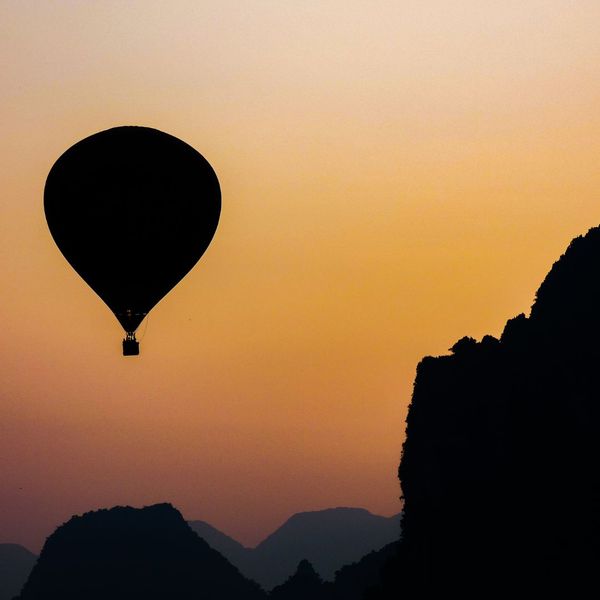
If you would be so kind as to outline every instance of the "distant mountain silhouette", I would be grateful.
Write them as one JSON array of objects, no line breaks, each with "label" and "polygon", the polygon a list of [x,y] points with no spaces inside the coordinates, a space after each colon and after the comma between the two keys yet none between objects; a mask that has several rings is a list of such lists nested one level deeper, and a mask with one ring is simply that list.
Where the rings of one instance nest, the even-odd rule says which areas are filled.
[{"label": "distant mountain silhouette", "polygon": [[265,595],[256,584],[243,577],[228,561],[193,532],[176,509],[167,503],[141,508],[120,507],[92,512],[73,518],[59,528],[47,539],[38,561],[19,596],[19,600],[98,600],[165,599],[264,600]]},{"label": "distant mountain silhouette", "polygon": [[298,565],[295,573],[282,584],[274,588],[268,597],[273,600],[330,600],[322,579],[316,572],[310,562],[306,560],[302,560]]},{"label": "distant mountain silhouette", "polygon": [[5,544],[0,544],[0,600],[12,600],[21,590],[38,557],[22,546],[15,544]]},{"label": "distant mountain silhouette", "polygon": [[309,561],[305,560],[300,561],[295,573],[282,584],[273,588],[269,595],[269,600],[367,600],[375,594],[379,593],[382,582],[382,574],[387,569],[394,566],[394,562],[398,551],[398,542],[393,542],[376,551],[370,552],[357,562],[345,566],[336,572],[334,582],[323,581]]},{"label": "distant mountain silhouette", "polygon": [[188,521],[189,526],[214,549],[221,554],[240,570],[240,566],[249,560],[249,556],[252,552],[252,549],[245,547],[237,541],[223,533],[205,521],[198,520]]},{"label": "distant mountain silhouette", "polygon": [[399,472],[404,496],[403,538],[395,568],[385,573],[385,586],[377,598],[425,598],[448,597],[475,598],[542,597],[591,598],[600,594],[600,343],[600,227],[572,241],[564,255],[556,262],[540,287],[529,318],[522,314],[508,321],[500,340],[486,335],[480,342],[464,337],[452,347],[452,355],[423,359],[418,367]]},{"label": "distant mountain silhouette", "polygon": [[357,561],[370,551],[377,550],[389,543],[398,539],[400,531],[400,515],[385,517],[374,515],[363,508],[336,508],[295,514],[254,549],[245,548],[230,538],[201,521],[191,521],[190,526],[210,544],[238,567],[243,574],[259,583],[267,590],[282,583],[293,574],[300,560],[307,559],[323,579],[332,580],[336,571],[345,565]]}]

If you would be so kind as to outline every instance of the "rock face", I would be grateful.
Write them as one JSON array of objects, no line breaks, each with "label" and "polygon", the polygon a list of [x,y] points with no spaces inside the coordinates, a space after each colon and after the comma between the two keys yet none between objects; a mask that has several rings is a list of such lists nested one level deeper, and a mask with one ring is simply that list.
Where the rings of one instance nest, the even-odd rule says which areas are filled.
[{"label": "rock face", "polygon": [[307,559],[322,579],[333,580],[336,571],[345,565],[359,560],[366,554],[398,539],[400,534],[400,515],[385,517],[374,515],[365,509],[341,507],[323,510],[299,513],[294,515],[255,548],[246,548],[201,521],[191,521],[190,526],[212,546],[232,562],[246,576],[258,582],[267,590],[282,583],[293,574],[300,560]]},{"label": "rock face", "polygon": [[21,590],[38,557],[22,546],[15,544],[0,544],[0,600],[12,600]]},{"label": "rock face", "polygon": [[529,318],[522,314],[508,322],[500,340],[487,336],[480,342],[465,337],[452,347],[453,355],[424,359],[418,366],[399,475],[405,499],[401,553],[393,581],[389,580],[387,597],[416,598],[458,596],[465,598],[506,598],[516,594],[532,597],[593,597],[599,594],[600,544],[600,228],[594,228],[584,237],[576,238],[542,283]]},{"label": "rock face", "polygon": [[177,510],[168,504],[160,504],[140,509],[121,507],[97,511],[74,517],[59,528],[47,539],[39,559],[21,593],[19,600],[57,599],[116,600],[137,598],[152,599],[160,598],[228,600],[232,599],[264,600],[264,594],[256,584],[243,577],[236,568],[192,531]]}]

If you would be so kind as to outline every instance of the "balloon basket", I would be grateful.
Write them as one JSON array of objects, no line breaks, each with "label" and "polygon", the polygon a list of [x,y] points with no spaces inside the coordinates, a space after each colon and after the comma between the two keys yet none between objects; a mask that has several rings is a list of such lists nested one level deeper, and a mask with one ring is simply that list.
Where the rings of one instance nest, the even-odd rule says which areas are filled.
[{"label": "balloon basket", "polygon": [[123,341],[123,356],[134,356],[139,355],[139,342],[135,338],[128,335]]}]

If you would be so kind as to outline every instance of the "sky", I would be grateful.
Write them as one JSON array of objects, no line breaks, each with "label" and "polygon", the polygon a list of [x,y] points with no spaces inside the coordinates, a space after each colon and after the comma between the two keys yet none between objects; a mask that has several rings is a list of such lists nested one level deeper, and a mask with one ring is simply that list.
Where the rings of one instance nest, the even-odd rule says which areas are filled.
[{"label": "sky", "polygon": [[[74,1],[1,0],[0,5],[0,251],[2,343],[0,347],[0,542],[16,542],[38,552],[46,536],[72,515],[103,507],[171,501],[187,519],[203,519],[247,545],[254,545],[295,512],[356,505],[387,516],[400,511],[397,470],[416,365],[423,356],[443,354],[460,336],[500,335],[507,319],[529,310],[541,280],[572,238],[600,223],[600,2],[590,1],[369,0]],[[207,252],[189,275],[158,304],[140,328],[141,356],[121,356],[122,331],[113,314],[67,264],[50,237],[43,213],[43,187],[52,163],[75,142],[98,131],[125,124],[150,126],[179,137],[205,155],[220,179],[223,203],[219,228]]]}]

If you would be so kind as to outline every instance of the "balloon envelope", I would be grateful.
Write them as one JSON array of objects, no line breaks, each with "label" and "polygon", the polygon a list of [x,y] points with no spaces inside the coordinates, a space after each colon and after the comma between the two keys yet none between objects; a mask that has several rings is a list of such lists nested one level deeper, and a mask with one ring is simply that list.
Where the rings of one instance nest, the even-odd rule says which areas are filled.
[{"label": "balloon envelope", "polygon": [[127,332],[133,333],[153,306],[183,278],[201,257],[212,240],[220,216],[221,194],[217,177],[209,163],[191,146],[172,136],[151,128],[126,126],[114,128],[94,134],[71,147],[56,161],[47,178],[44,194],[44,209],[50,231],[58,247],[75,270],[105,302]]}]

